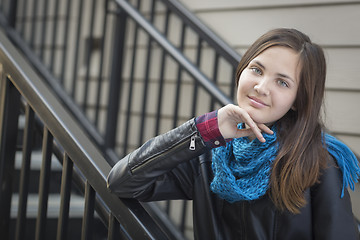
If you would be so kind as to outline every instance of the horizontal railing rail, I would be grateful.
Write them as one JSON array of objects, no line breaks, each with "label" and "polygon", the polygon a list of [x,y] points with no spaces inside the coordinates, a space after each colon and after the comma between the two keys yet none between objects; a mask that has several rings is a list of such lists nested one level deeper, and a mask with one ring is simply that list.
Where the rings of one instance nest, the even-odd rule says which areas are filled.
[{"label": "horizontal railing rail", "polygon": [[[82,233],[82,239],[89,239],[92,233],[92,223],[94,216],[95,198],[99,198],[109,211],[108,239],[117,239],[120,235],[132,239],[165,239],[169,238],[159,228],[137,201],[127,200],[121,200],[107,190],[106,183],[106,177],[111,167],[96,146],[91,142],[82,129],[62,105],[53,92],[41,79],[32,68],[17,51],[4,34],[0,32],[1,102],[1,166],[7,166],[10,171],[14,163],[14,149],[6,146],[11,143],[9,136],[13,139],[17,134],[18,126],[8,127],[12,123],[17,123],[16,119],[20,112],[21,100],[25,101],[26,125],[32,125],[35,114],[44,123],[43,142],[43,157],[39,185],[39,206],[36,229],[37,239],[43,239],[46,231],[46,218],[48,191],[49,177],[51,173],[49,159],[52,155],[53,139],[59,143],[64,152],[63,157],[63,186],[62,195],[66,190],[65,183],[71,180],[73,165],[81,172],[85,182],[85,202]],[[8,193],[1,189],[0,197],[1,209],[10,209],[11,195],[11,186]],[[9,211],[5,214],[1,214],[0,225],[2,236],[10,235],[8,226],[10,216]],[[23,151],[25,157],[31,152],[31,140],[26,137],[32,128],[25,128],[24,142]],[[0,177],[1,184],[12,181],[5,171],[7,169],[2,167]],[[12,115],[14,121],[10,121]]]},{"label": "horizontal railing rail", "polygon": [[127,14],[149,34],[151,38],[155,40],[159,44],[163,47],[166,52],[180,64],[182,68],[186,71],[197,81],[219,102],[224,105],[232,102],[232,100],[220,90],[216,85],[212,83],[208,77],[207,77],[193,64],[173,45],[159,32],[155,29],[149,21],[145,18],[130,4],[124,0],[115,0],[121,8],[125,10]]},{"label": "horizontal railing rail", "polygon": [[238,53],[228,44],[210,29],[191,12],[186,8],[177,0],[161,0],[165,4],[175,13],[205,41],[216,51],[229,62],[232,66],[237,67],[238,64],[242,56]]}]

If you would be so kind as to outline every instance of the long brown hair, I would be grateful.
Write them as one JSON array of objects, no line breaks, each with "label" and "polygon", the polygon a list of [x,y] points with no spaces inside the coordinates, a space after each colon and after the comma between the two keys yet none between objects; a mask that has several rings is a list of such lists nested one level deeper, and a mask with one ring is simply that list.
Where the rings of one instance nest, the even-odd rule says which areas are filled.
[{"label": "long brown hair", "polygon": [[310,37],[295,29],[280,28],[269,31],[256,40],[243,56],[238,66],[236,74],[236,79],[237,83],[242,72],[254,58],[267,49],[273,46],[282,46],[290,48],[299,53],[301,68],[299,85],[296,98],[294,104],[294,109],[290,109],[282,118],[277,121],[279,149],[278,155],[274,161],[271,174],[270,189],[270,196],[276,206],[282,210],[286,209],[293,213],[298,213],[300,208],[306,204],[304,193],[305,189],[313,185],[318,181],[321,169],[326,166],[327,151],[323,148],[322,141],[322,131],[323,125],[321,119],[321,110],[325,88],[326,68],[326,62],[322,48],[316,44],[311,42]]}]

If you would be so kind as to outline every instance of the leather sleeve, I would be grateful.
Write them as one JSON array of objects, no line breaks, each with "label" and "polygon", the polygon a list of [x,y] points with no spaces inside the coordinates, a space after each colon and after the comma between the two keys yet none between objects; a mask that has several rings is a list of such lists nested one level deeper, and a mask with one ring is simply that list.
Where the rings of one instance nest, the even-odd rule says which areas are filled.
[{"label": "leather sleeve", "polygon": [[191,179],[193,175],[192,171],[195,171],[189,161],[205,152],[206,147],[196,127],[194,119],[193,119],[166,133],[151,139],[134,151],[116,163],[109,173],[107,181],[110,191],[124,198],[135,198],[141,201],[150,201],[166,199],[187,199],[191,198]]},{"label": "leather sleeve", "polygon": [[350,196],[347,190],[345,188],[344,197],[341,199],[342,181],[342,174],[339,168],[335,164],[333,160],[329,167],[326,168],[320,178],[320,183],[313,187],[312,188],[311,192],[313,227],[314,239],[325,239],[323,240],[340,239],[355,240],[359,239],[359,233],[356,227],[355,219],[353,215]]}]

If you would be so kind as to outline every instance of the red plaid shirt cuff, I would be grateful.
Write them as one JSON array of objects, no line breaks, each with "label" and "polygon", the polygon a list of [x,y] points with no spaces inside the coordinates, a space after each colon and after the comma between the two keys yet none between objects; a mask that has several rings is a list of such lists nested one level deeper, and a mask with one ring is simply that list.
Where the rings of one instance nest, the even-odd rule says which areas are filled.
[{"label": "red plaid shirt cuff", "polygon": [[198,117],[195,119],[197,128],[206,145],[212,148],[220,147],[221,146],[225,146],[227,141],[224,139],[219,130],[217,116],[217,109],[216,111],[210,112]]}]

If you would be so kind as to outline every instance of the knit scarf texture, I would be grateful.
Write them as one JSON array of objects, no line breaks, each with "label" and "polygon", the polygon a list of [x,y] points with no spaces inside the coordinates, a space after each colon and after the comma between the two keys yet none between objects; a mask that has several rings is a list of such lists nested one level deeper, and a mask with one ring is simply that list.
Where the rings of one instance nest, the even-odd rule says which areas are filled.
[{"label": "knit scarf texture", "polygon": [[[272,164],[277,155],[279,146],[276,140],[277,135],[275,125],[272,129],[275,134],[263,134],[266,142],[262,143],[257,139],[250,141],[248,137],[238,138],[228,142],[226,146],[212,149],[212,168],[214,176],[210,186],[211,190],[221,198],[231,203],[243,200],[253,200],[258,199],[266,193],[269,187],[270,175]],[[334,137],[328,134],[323,134],[323,141],[329,153],[335,158],[340,169],[343,175],[343,182],[341,198],[344,196],[344,189],[349,187],[354,191],[354,186],[360,175],[360,170],[357,158],[349,148],[343,143]]]}]

